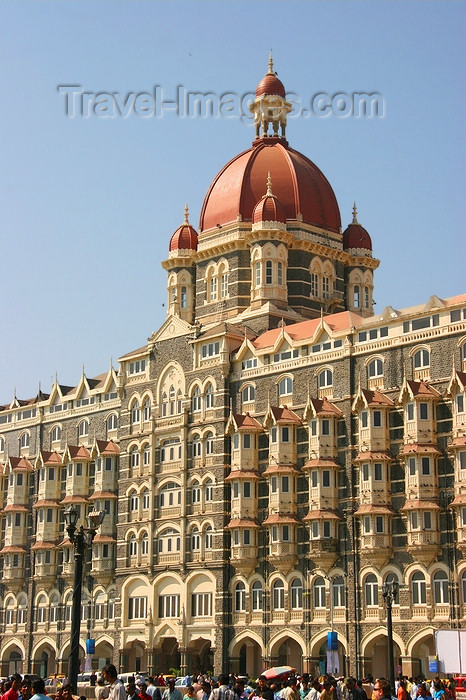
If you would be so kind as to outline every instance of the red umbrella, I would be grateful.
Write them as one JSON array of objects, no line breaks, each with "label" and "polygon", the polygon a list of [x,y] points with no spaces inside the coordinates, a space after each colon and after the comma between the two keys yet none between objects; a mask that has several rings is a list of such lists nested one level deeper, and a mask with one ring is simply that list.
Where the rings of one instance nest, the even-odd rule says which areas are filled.
[{"label": "red umbrella", "polygon": [[260,675],[264,675],[269,680],[280,677],[286,677],[296,673],[296,669],[290,666],[281,666],[279,667],[273,667],[265,671]]}]

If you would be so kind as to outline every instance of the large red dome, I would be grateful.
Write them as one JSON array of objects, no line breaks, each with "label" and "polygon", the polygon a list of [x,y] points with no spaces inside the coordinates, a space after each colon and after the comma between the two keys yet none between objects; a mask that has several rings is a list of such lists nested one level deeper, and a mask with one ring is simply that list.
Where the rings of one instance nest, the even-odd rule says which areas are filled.
[{"label": "large red dome", "polygon": [[200,232],[237,221],[239,214],[243,221],[252,221],[254,207],[264,194],[264,187],[269,171],[273,184],[273,192],[285,210],[287,220],[297,220],[300,213],[303,222],[336,232],[340,232],[341,221],[339,209],[335,195],[330,184],[318,167],[302,154],[288,147],[287,142],[277,137],[267,137],[256,141],[252,148],[236,156],[216,176],[205,197],[200,218]]}]

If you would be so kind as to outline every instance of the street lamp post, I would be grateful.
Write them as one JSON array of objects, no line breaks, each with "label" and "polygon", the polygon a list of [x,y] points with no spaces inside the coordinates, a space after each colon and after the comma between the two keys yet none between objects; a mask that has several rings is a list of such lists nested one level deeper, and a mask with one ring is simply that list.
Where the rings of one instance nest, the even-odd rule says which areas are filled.
[{"label": "street lamp post", "polygon": [[79,669],[79,647],[81,612],[82,582],[85,553],[92,544],[97,531],[105,516],[105,511],[94,511],[89,513],[86,519],[88,526],[85,530],[82,525],[76,532],[76,526],[78,518],[78,513],[71,503],[64,513],[66,527],[70,540],[74,546],[75,562],[72,604],[71,637],[68,677],[73,693],[77,694],[77,680]]},{"label": "street lamp post", "polygon": [[395,678],[394,655],[393,630],[392,625],[392,604],[396,599],[398,592],[398,581],[394,580],[387,580],[382,587],[382,593],[385,600],[387,616],[388,657],[388,673],[391,686],[391,691],[394,696],[395,693]]}]

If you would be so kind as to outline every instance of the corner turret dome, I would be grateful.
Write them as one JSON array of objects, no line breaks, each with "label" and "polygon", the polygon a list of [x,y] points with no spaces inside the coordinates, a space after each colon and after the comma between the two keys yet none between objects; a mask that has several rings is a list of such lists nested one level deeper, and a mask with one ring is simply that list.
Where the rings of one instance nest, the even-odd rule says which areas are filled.
[{"label": "corner turret dome", "polygon": [[185,211],[185,216],[183,224],[175,231],[170,240],[169,248],[169,252],[180,250],[197,250],[198,235],[195,229],[190,225],[188,217],[188,207],[186,204]]},{"label": "corner turret dome", "polygon": [[356,251],[360,250],[364,250],[372,252],[372,243],[371,238],[366,229],[359,224],[357,217],[357,212],[356,203],[354,203],[353,210],[353,219],[351,224],[346,229],[343,234],[343,246],[344,250],[352,250]]}]

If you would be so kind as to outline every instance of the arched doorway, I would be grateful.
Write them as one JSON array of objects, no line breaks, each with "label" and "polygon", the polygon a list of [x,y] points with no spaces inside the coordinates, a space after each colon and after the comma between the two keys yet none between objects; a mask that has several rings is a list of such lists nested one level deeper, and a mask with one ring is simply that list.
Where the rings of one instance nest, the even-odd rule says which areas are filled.
[{"label": "arched doorway", "polygon": [[102,669],[108,664],[112,662],[113,656],[113,647],[108,641],[105,640],[97,642],[95,652],[93,656],[93,668],[98,669]]},{"label": "arched doorway", "polygon": [[155,672],[160,673],[168,673],[173,668],[179,671],[181,667],[181,656],[179,650],[178,643],[176,639],[172,637],[163,637],[160,646],[155,649]]},{"label": "arched doorway", "polygon": [[8,675],[11,675],[15,673],[21,673],[22,669],[22,658],[21,654],[17,651],[11,651],[9,656],[8,663]]},{"label": "arched doorway", "polygon": [[335,676],[346,675],[346,658],[345,649],[340,640],[338,640],[338,651],[331,657],[328,656],[328,641],[326,637],[311,656],[314,658],[320,674],[326,674],[328,673]]},{"label": "arched doorway", "polygon": [[50,643],[44,643],[35,649],[33,660],[33,673],[45,678],[57,672],[56,652]]},{"label": "arched doorway", "polygon": [[242,675],[247,675],[253,678],[259,676],[264,669],[263,660],[263,652],[260,643],[260,638],[251,636],[241,635],[237,640],[233,640],[229,649],[229,668],[230,672]]},{"label": "arched doorway", "polygon": [[138,672],[145,671],[147,666],[147,655],[146,653],[145,642],[140,640],[135,640],[125,646],[122,652],[120,663],[120,667],[124,669],[124,672]]},{"label": "arched doorway", "polygon": [[[386,634],[380,634],[366,644],[364,650],[362,661],[363,665],[363,675],[366,676],[370,674],[376,676],[387,678],[389,674],[387,657],[388,655],[388,640]],[[399,645],[394,640],[394,661],[395,671],[401,664],[401,653]]]},{"label": "arched doorway", "polygon": [[188,652],[188,668],[191,673],[203,673],[213,670],[213,654],[211,651],[211,644],[209,640],[202,638],[194,639],[189,643],[187,648]]},{"label": "arched doorway", "polygon": [[302,658],[303,654],[301,645],[294,639],[290,637],[286,637],[281,639],[271,646],[270,654],[271,664],[273,666],[289,665],[295,668],[301,673],[303,664]]},{"label": "arched doorway", "polygon": [[416,676],[417,675],[421,675],[425,677],[429,677],[429,656],[435,656],[435,647],[433,635],[429,633],[424,637],[414,644],[411,655],[412,671],[410,675]]}]

